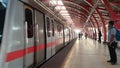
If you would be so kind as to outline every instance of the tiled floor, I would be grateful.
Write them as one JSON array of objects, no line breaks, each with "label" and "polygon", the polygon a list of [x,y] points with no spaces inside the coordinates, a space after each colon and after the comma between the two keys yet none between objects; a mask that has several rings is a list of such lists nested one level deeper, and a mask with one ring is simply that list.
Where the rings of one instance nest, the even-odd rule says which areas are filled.
[{"label": "tiled floor", "polygon": [[103,43],[97,43],[99,42],[94,40],[87,38],[89,39],[84,39],[84,38],[79,40],[77,39],[74,44],[73,42],[68,46],[66,47],[61,51],[57,54],[44,64],[39,68],[120,68],[120,49],[117,49],[117,54],[118,60],[117,65],[111,65],[111,64],[106,62],[109,58],[109,54],[108,50],[107,45],[101,44]]}]

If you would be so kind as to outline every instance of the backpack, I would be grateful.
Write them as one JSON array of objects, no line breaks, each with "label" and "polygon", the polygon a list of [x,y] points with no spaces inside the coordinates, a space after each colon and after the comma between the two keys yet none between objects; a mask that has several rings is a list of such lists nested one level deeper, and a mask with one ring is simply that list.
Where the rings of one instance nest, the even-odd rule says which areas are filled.
[{"label": "backpack", "polygon": [[115,37],[117,41],[120,41],[120,30],[119,30],[114,27],[111,28],[115,28],[116,32],[116,33]]},{"label": "backpack", "polygon": [[115,28],[116,30],[116,40],[119,41],[120,41],[120,30],[119,30]]}]

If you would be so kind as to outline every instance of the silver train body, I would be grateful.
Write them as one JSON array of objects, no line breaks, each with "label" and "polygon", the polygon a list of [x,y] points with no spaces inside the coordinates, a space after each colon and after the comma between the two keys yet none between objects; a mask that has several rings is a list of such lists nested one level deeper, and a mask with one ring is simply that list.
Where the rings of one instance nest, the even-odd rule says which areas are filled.
[{"label": "silver train body", "polygon": [[65,26],[64,26],[63,22],[59,18],[55,16],[55,14],[41,3],[40,0],[0,0],[0,68],[32,68],[44,62],[50,58],[54,55],[62,48],[65,46],[74,39],[76,38],[76,36],[75,32],[71,29]]}]

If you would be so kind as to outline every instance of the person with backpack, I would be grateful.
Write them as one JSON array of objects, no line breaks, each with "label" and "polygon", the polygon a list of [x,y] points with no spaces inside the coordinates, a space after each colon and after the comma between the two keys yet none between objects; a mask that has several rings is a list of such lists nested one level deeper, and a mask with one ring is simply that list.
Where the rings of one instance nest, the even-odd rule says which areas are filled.
[{"label": "person with backpack", "polygon": [[114,26],[114,21],[109,21],[108,24],[108,43],[107,43],[110,55],[110,60],[106,61],[112,64],[113,65],[115,65],[117,62],[117,56],[116,51],[115,51],[117,46],[116,33],[116,28]]}]

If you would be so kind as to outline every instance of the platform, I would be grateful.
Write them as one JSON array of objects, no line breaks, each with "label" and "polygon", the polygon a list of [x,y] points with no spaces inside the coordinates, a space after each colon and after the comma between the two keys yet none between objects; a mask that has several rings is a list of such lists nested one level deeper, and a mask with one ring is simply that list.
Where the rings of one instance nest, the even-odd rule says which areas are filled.
[{"label": "platform", "polygon": [[118,61],[116,65],[111,65],[111,64],[106,62],[109,58],[109,54],[108,50],[107,45],[100,43],[98,41],[87,38],[87,39],[82,38],[82,39],[79,40],[78,38],[75,42],[72,42],[62,50],[53,57],[48,61],[41,66],[39,67],[42,68],[120,68],[120,49],[115,50],[117,51],[117,57]]}]

